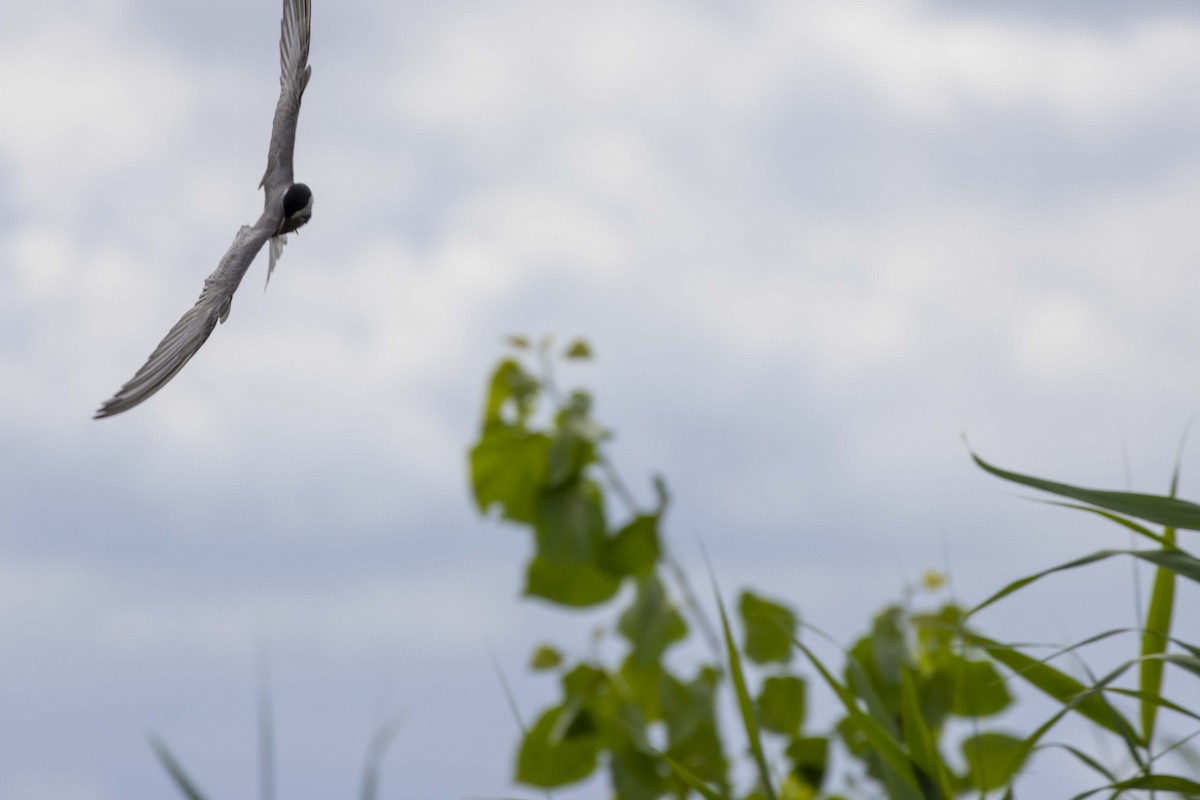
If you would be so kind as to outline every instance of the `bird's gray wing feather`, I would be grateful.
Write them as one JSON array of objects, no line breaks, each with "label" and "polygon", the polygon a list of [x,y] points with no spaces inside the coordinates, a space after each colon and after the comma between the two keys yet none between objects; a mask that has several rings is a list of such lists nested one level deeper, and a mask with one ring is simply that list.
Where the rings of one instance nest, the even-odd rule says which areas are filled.
[{"label": "bird's gray wing feather", "polygon": [[307,65],[310,42],[311,14],[311,0],[283,0],[280,47],[281,73],[281,90],[274,117],[267,167],[259,187],[267,187],[268,195],[273,190],[286,189],[293,181],[293,159],[296,131],[302,96],[311,75],[311,68]]},{"label": "bird's gray wing feather", "polygon": [[146,400],[170,381],[208,339],[218,322],[224,322],[229,313],[233,296],[249,266],[279,224],[278,214],[265,212],[254,226],[243,226],[217,268],[206,280],[198,301],[174,326],[153,352],[142,368],[109,400],[96,412],[95,419],[108,417],[130,409]]}]

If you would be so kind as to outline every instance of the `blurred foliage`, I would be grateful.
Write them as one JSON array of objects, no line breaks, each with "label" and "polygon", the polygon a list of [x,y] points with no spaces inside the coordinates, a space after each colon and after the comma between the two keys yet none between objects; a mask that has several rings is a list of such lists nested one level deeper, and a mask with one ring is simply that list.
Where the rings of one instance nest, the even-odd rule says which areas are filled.
[{"label": "blurred foliage", "polygon": [[[563,648],[541,645],[531,657],[530,669],[558,674],[561,699],[540,713],[521,741],[515,770],[518,782],[550,790],[603,774],[616,800],[704,797],[708,800],[805,800],[880,797],[920,800],[1013,793],[1013,785],[1034,753],[1054,747],[1093,769],[1109,794],[1141,790],[1199,794],[1194,778],[1155,772],[1164,753],[1187,745],[1156,734],[1157,715],[1165,708],[1178,719],[1200,719],[1186,704],[1160,696],[1166,666],[1200,674],[1200,649],[1171,638],[1175,578],[1200,581],[1200,561],[1176,546],[1175,529],[1200,530],[1200,506],[1169,497],[1088,490],[1000,470],[975,457],[980,467],[998,477],[1057,495],[1156,543],[1151,551],[1103,551],[1011,584],[971,610],[936,598],[948,592],[946,575],[928,571],[901,603],[884,608],[842,654],[840,671],[831,670],[801,635],[801,617],[784,602],[743,590],[736,605],[739,638],[717,592],[720,626],[709,619],[664,538],[665,482],[655,479],[656,505],[640,506],[603,453],[609,432],[595,420],[590,393],[561,390],[554,377],[560,363],[595,357],[583,340],[556,351],[550,339],[510,338],[515,355],[499,362],[487,387],[478,442],[469,451],[473,495],[479,510],[529,531],[533,549],[525,574],[525,595],[568,609],[612,606],[612,623],[602,631],[622,643],[620,656],[605,659],[594,639],[587,655],[570,659]],[[1050,662],[1127,630],[1111,631],[1042,658],[985,636],[973,625],[975,613],[1048,575],[1116,556],[1131,556],[1156,568],[1147,623],[1137,631],[1139,656],[1102,677],[1068,675]],[[1046,742],[1047,732],[1070,713],[1124,745],[1122,760],[1110,767],[1072,744]],[[1035,688],[1057,705],[1053,715],[1031,733],[1008,732],[991,722],[1014,706],[1013,681]],[[813,686],[822,687],[840,713],[826,726],[815,725],[809,714]],[[737,712],[736,732],[720,709],[725,691]],[[1116,681],[1130,669],[1139,672],[1138,689],[1121,688]],[[1139,727],[1120,706],[1136,703]],[[1142,523],[1166,526],[1160,534]]]}]

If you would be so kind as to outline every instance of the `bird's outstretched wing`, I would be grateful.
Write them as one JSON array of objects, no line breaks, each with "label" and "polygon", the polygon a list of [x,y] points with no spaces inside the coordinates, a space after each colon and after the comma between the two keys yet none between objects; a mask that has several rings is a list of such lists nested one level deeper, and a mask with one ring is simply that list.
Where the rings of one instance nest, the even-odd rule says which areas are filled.
[{"label": "bird's outstretched wing", "polygon": [[208,339],[218,322],[224,322],[229,313],[233,296],[250,264],[279,224],[279,213],[265,212],[254,226],[243,226],[217,268],[206,280],[198,301],[174,326],[153,352],[143,367],[109,400],[97,411],[94,418],[99,419],[126,411],[146,400],[170,381]]},{"label": "bird's outstretched wing", "polygon": [[281,65],[281,90],[274,117],[267,167],[259,187],[266,187],[269,196],[273,191],[286,190],[293,181],[293,159],[296,131],[302,96],[311,75],[311,67],[307,65],[310,42],[311,16],[311,0],[283,0],[283,15],[281,23],[280,55]]}]

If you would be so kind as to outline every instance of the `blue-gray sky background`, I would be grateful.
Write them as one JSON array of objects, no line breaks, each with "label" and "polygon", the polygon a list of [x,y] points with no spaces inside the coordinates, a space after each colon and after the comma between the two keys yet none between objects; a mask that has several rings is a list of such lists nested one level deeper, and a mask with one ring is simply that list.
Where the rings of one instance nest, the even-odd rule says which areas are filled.
[{"label": "blue-gray sky background", "polygon": [[[596,389],[599,417],[619,433],[612,455],[643,498],[656,471],[674,488],[669,533],[697,569],[696,537],[707,543],[727,591],[753,584],[849,642],[878,607],[948,556],[960,596],[975,601],[1015,576],[1127,538],[1096,523],[1026,502],[970,465],[959,433],[997,463],[1082,484],[1125,486],[1125,451],[1136,488],[1164,489],[1179,436],[1200,402],[1200,14],[1190,2],[950,2],[939,0],[378,2],[314,0],[313,73],[298,133],[297,176],[315,189],[315,220],[289,245],[267,295],[262,263],[249,273],[228,321],[165,391],[131,413],[99,424],[88,419],[193,301],[239,225],[255,218],[277,81],[278,0],[4,0],[0,17],[0,794],[6,800],[111,800],[171,796],[143,737],[161,731],[216,799],[250,796],[253,786],[253,644],[259,626],[270,632],[280,721],[280,795],[296,800],[351,796],[370,730],[394,708],[408,720],[388,767],[385,799],[506,796],[517,733],[486,655],[491,642],[529,716],[554,695],[550,680],[525,676],[526,653],[544,638],[584,651],[591,624],[518,599],[527,535],[475,517],[464,470],[486,375],[508,333],[586,335],[600,356],[563,376]],[[1053,580],[984,620],[998,634],[1062,641],[1135,620],[1127,564]],[[1050,757],[1031,780],[1062,794],[1080,774]],[[596,785],[563,797],[602,798]]]}]

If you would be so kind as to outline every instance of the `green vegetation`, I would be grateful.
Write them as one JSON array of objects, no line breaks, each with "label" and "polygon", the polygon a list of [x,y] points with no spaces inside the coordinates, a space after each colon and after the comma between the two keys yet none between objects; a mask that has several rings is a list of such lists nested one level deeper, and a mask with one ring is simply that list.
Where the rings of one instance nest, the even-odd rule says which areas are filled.
[{"label": "green vegetation", "polygon": [[[518,336],[510,341],[515,353],[496,367],[487,390],[479,439],[469,453],[472,483],[479,510],[530,531],[535,548],[525,573],[525,595],[568,609],[622,605],[605,631],[623,640],[623,657],[611,664],[595,654],[572,662],[550,643],[535,649],[530,668],[556,675],[562,696],[524,731],[516,762],[516,780],[549,791],[603,773],[618,800],[677,798],[792,800],[880,797],[915,800],[1014,795],[1024,769],[1046,749],[1063,750],[1096,774],[1094,785],[1080,787],[1078,798],[1139,792],[1200,795],[1200,781],[1159,771],[1166,755],[1186,751],[1187,740],[1165,734],[1160,715],[1194,726],[1200,717],[1196,683],[1174,697],[1165,694],[1167,669],[1200,679],[1200,647],[1172,637],[1177,579],[1200,582],[1200,559],[1178,545],[1176,530],[1200,530],[1200,506],[1177,498],[1178,469],[1167,496],[1089,490],[998,469],[975,456],[978,467],[1000,478],[1066,499],[1059,503],[1103,518],[1147,540],[1147,550],[1103,550],[1015,581],[969,609],[941,600],[942,577],[929,574],[921,592],[876,614],[868,632],[839,654],[839,667],[817,655],[812,629],[785,602],[745,590],[737,598],[740,639],[713,578],[718,620],[709,620],[663,534],[669,499],[664,481],[655,480],[655,505],[640,506],[603,453],[608,431],[594,419],[592,397],[584,391],[563,392],[554,379],[557,359],[590,359],[592,349],[578,341],[557,355],[548,341],[536,347]],[[1143,626],[1108,630],[1048,654],[990,638],[975,625],[975,614],[1044,578],[1112,558],[1132,558],[1153,566],[1154,579]],[[1079,659],[1094,644],[1120,637],[1132,640],[1135,655],[1101,675],[1072,676],[1060,665],[1068,654]],[[1014,705],[1014,686],[1030,686],[1051,704],[1049,717],[1032,731],[1001,730],[991,720]],[[1051,741],[1058,722],[1070,714],[1121,748],[1118,762],[1090,752],[1099,736],[1073,743]],[[816,729],[809,717],[810,694],[825,691],[842,711],[832,725]],[[695,631],[697,635],[689,668],[674,665]],[[736,733],[717,709],[725,701],[736,709]]]}]

